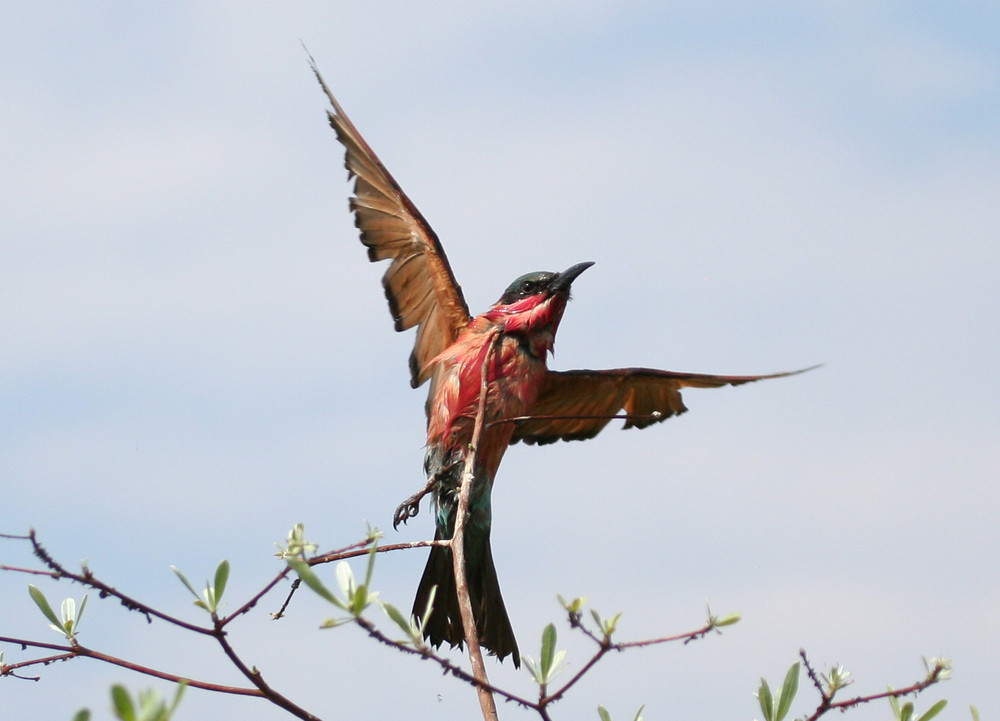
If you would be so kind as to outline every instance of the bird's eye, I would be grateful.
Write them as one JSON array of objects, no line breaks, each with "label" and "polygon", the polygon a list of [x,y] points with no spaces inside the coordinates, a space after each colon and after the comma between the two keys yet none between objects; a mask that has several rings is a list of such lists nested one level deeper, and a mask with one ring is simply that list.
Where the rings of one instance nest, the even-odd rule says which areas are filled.
[{"label": "bird's eye", "polygon": [[524,281],[521,286],[521,292],[526,295],[534,293],[537,284],[533,281]]}]

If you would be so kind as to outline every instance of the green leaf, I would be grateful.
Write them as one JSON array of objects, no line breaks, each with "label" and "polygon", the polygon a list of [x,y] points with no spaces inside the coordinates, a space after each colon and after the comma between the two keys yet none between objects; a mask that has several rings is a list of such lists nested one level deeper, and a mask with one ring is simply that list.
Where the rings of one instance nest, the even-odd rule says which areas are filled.
[{"label": "green leaf", "polygon": [[779,698],[775,721],[782,721],[787,714],[793,700],[797,692],[800,665],[797,661],[790,668],[786,675]]},{"label": "green leaf", "polygon": [[220,602],[227,584],[230,572],[230,565],[228,560],[223,560],[217,567],[214,580],[214,598],[216,605]]},{"label": "green leaf", "polygon": [[365,586],[370,587],[373,574],[377,551],[377,543],[373,543],[369,553],[365,579]]},{"label": "green leaf", "polygon": [[555,654],[555,646],[557,638],[557,633],[554,624],[550,623],[543,629],[540,659],[540,671],[544,680],[547,681],[551,673]]},{"label": "green leaf", "polygon": [[368,598],[367,587],[364,585],[360,585],[355,591],[352,601],[351,611],[354,616],[360,616],[366,607]]},{"label": "green leaf", "polygon": [[52,609],[42,591],[32,584],[29,584],[29,593],[31,597],[46,618],[55,626],[59,629],[63,628],[60,620],[56,615]]},{"label": "green leaf", "polygon": [[187,688],[188,684],[186,681],[181,681],[177,686],[173,701],[168,712],[168,717],[173,714],[180,702]]},{"label": "green leaf", "polygon": [[296,572],[300,579],[315,592],[326,600],[343,609],[347,610],[343,603],[331,593],[313,571],[308,563],[296,558],[290,558],[286,561]]},{"label": "green leaf", "polygon": [[975,705],[970,705],[970,710],[973,721],[981,721],[979,711]]},{"label": "green leaf", "polygon": [[195,598],[196,600],[200,601],[200,596],[196,590],[193,587],[184,574],[175,566],[171,565],[170,569],[171,568],[185,586]]},{"label": "green leaf", "polygon": [[766,680],[762,678],[760,687],[757,694],[758,699],[761,710],[764,717],[765,721],[776,721],[772,693]]},{"label": "green leaf", "polygon": [[741,613],[735,612],[715,620],[714,626],[718,628],[735,624],[741,620]]},{"label": "green leaf", "polygon": [[76,602],[72,597],[68,597],[63,600],[61,606],[61,625],[64,627],[71,627],[76,617]]},{"label": "green leaf", "polygon": [[923,714],[919,717],[918,721],[929,721],[939,714],[947,705],[947,700],[943,699],[936,703]]},{"label": "green leaf", "polygon": [[571,602],[567,602],[561,595],[556,597],[564,608],[570,613],[574,615],[578,615],[588,599],[585,597],[576,597]]},{"label": "green leaf", "polygon": [[73,721],[90,721],[91,717],[90,711],[87,709],[82,709],[76,713],[73,718]]},{"label": "green leaf", "polygon": [[88,600],[88,596],[86,593],[82,598],[79,609],[76,615],[75,624],[73,625],[78,626],[81,619]]},{"label": "green leaf", "polygon": [[347,561],[343,560],[336,565],[336,575],[342,596],[350,603],[355,593],[355,582],[352,568]]},{"label": "green leaf", "polygon": [[439,586],[433,585],[428,595],[428,599],[421,618],[421,626],[424,627],[427,623],[433,610],[433,606],[436,595]]},{"label": "green leaf", "polygon": [[598,711],[601,721],[611,721],[611,717],[608,711],[604,707],[599,705],[598,707]]},{"label": "green leaf", "polygon": [[409,635],[412,631],[410,623],[395,606],[384,602],[382,605],[383,610],[386,614],[398,627]]},{"label": "green leaf", "polygon": [[633,721],[643,721],[642,714],[646,704],[640,706],[635,715]]},{"label": "green leaf", "polygon": [[[889,696],[889,702],[894,715],[897,720],[901,718],[901,710],[899,701],[898,697],[894,696]],[[895,690],[892,686],[889,686],[887,691],[891,692]]]},{"label": "green leaf", "polygon": [[116,683],[111,690],[111,695],[115,713],[118,718],[122,721],[136,721],[135,711],[133,703],[125,687]]}]

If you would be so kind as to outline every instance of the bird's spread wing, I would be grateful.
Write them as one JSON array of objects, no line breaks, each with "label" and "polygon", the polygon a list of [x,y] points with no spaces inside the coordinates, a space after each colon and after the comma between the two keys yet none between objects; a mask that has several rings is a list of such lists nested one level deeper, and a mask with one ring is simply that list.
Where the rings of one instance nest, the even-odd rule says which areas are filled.
[{"label": "bird's spread wing", "polygon": [[345,165],[351,177],[355,178],[354,196],[349,202],[371,261],[390,259],[391,263],[383,278],[383,284],[397,332],[418,326],[414,349],[410,358],[411,384],[416,388],[430,376],[429,362],[455,341],[461,330],[471,321],[468,308],[439,241],[434,232],[346,115],[313,63],[312,69],[333,107],[328,113],[330,123],[346,150]]},{"label": "bird's spread wing", "polygon": [[540,395],[527,414],[531,418],[517,423],[511,443],[522,441],[529,444],[546,444],[561,440],[585,440],[595,436],[616,416],[622,413],[627,416],[623,428],[642,428],[687,411],[679,390],[685,387],[712,388],[792,375],[811,369],[765,375],[725,376],[674,372],[640,368],[608,370],[548,371]]}]

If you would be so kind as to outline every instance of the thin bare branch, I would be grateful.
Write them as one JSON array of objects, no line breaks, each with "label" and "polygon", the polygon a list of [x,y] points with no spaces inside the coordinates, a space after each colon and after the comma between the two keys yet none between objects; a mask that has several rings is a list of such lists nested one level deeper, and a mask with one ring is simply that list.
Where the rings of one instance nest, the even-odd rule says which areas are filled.
[{"label": "thin bare branch", "polygon": [[259,690],[260,694],[274,704],[284,709],[297,718],[307,721],[321,721],[320,718],[305,710],[277,691],[264,681],[262,674],[256,667],[248,667],[235,651],[228,641],[225,631],[220,626],[216,630],[215,637],[223,651],[237,669]]},{"label": "thin bare branch", "polygon": [[697,630],[659,638],[639,641],[623,642],[613,644],[613,650],[622,651],[629,648],[639,648],[648,646],[681,641],[685,644],[703,638],[710,632],[717,629],[714,623],[710,623]]},{"label": "thin bare branch", "polygon": [[414,648],[406,644],[393,640],[386,636],[370,621],[362,617],[357,617],[356,621],[371,637],[385,645],[395,648],[408,654],[417,656],[423,659],[432,661],[440,665],[446,673],[477,687],[481,687],[509,701],[528,709],[539,711],[537,704],[524,698],[477,678],[452,662],[436,653],[430,646],[424,646],[420,648]]},{"label": "thin bare branch", "polygon": [[[51,571],[10,566],[0,564],[0,571],[6,571],[33,575],[46,576],[57,580],[61,578],[61,574]],[[12,538],[11,536],[1,536],[3,537]]]},{"label": "thin bare branch", "polygon": [[500,333],[494,333],[494,337],[488,341],[489,345],[481,370],[481,383],[478,408],[472,435],[465,461],[456,510],[454,529],[450,541],[458,602],[473,675],[478,682],[476,686],[481,709],[485,721],[497,721],[498,717],[494,696],[490,690],[469,593],[466,572],[464,535],[470,496],[475,474],[475,464],[479,441],[484,427],[488,381],[488,369],[500,338]]},{"label": "thin bare branch", "polygon": [[259,689],[215,684],[161,671],[79,645],[66,646],[16,638],[0,637],[0,642],[14,643],[26,647],[60,651],[58,654],[12,664],[5,664],[3,668],[5,674],[11,670],[36,665],[46,665],[55,661],[66,660],[78,657],[90,658],[146,675],[177,683],[183,682],[192,687],[215,692],[237,695],[264,696]]},{"label": "thin bare branch", "polygon": [[593,666],[610,651],[623,651],[630,648],[637,648],[679,641],[686,643],[703,637],[715,628],[714,623],[709,623],[701,628],[694,631],[649,640],[615,643],[611,643],[608,637],[599,637],[582,624],[578,615],[571,612],[570,617],[571,626],[579,630],[594,641],[598,645],[598,649],[588,661],[577,673],[555,692],[540,699],[539,705],[543,707],[560,699],[588,673]]},{"label": "thin bare branch", "polygon": [[[355,557],[367,555],[371,549],[367,547],[370,541],[364,541],[364,547],[358,547],[362,544],[355,544],[339,551],[330,552],[310,559],[306,561],[310,566],[318,565]],[[435,546],[448,546],[451,542],[439,540],[425,540],[420,541],[391,544],[376,547],[376,553],[381,553]]]},{"label": "thin bare branch", "polygon": [[531,420],[623,420],[631,421],[642,420],[658,420],[663,417],[663,413],[655,412],[650,414],[633,414],[591,415],[583,414],[561,415],[525,415],[494,420],[487,424],[488,428],[497,425],[512,423],[518,423]]}]

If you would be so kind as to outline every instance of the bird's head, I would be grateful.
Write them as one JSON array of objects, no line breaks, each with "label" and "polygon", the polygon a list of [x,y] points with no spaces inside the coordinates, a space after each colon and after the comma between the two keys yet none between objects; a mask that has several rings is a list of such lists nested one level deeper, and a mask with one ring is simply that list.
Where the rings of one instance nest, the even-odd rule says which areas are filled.
[{"label": "bird's head", "polygon": [[497,302],[485,315],[494,322],[504,322],[504,332],[521,332],[547,329],[554,333],[570,296],[571,285],[576,278],[594,263],[585,262],[574,265],[560,273],[539,271],[520,276],[511,284]]}]

